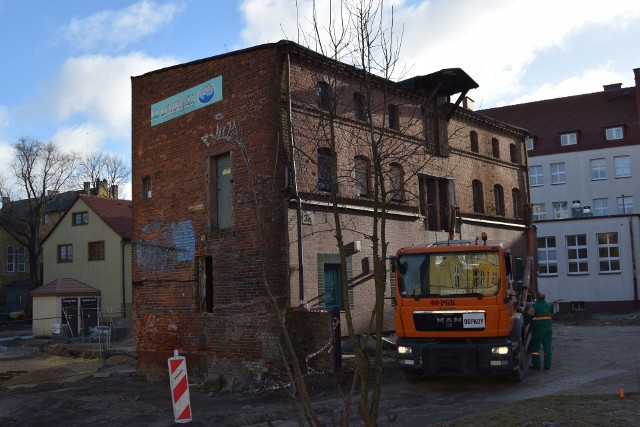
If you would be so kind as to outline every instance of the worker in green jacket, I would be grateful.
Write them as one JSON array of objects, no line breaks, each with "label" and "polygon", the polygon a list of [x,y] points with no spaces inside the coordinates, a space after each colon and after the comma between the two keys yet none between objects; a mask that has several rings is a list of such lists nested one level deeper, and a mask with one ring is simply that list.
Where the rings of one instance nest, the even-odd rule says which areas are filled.
[{"label": "worker in green jacket", "polygon": [[532,324],[532,336],[531,340],[532,358],[532,369],[540,369],[541,365],[541,345],[544,352],[544,369],[549,370],[551,366],[551,359],[552,353],[551,349],[552,335],[552,310],[550,304],[546,302],[544,293],[539,290],[535,303],[528,308],[526,322]]}]

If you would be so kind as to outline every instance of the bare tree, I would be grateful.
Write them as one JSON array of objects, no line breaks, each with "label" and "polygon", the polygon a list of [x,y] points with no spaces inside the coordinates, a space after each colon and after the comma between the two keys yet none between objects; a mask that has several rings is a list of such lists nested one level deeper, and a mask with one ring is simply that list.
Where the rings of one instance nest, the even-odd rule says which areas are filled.
[{"label": "bare tree", "polygon": [[94,185],[99,189],[101,185],[104,187],[104,194],[98,194],[110,197],[118,197],[117,191],[120,186],[130,178],[131,172],[130,168],[121,157],[97,150],[86,154],[81,157],[78,166],[79,170],[77,176],[79,183],[89,182]]},{"label": "bare tree", "polygon": [[[364,335],[356,326],[353,309],[347,302],[343,308],[347,331],[355,356],[355,374],[349,390],[345,396],[340,424],[346,425],[351,404],[357,399],[358,412],[365,425],[377,426],[382,383],[382,357],[385,307],[384,296],[388,276],[386,263],[388,255],[387,220],[390,209],[400,208],[406,200],[418,206],[419,195],[406,189],[402,183],[413,178],[432,160],[434,150],[429,151],[424,124],[430,107],[421,104],[417,97],[412,103],[398,93],[398,86],[391,81],[397,71],[402,34],[395,33],[392,10],[388,15],[383,1],[344,0],[332,3],[328,22],[319,22],[315,10],[310,19],[312,31],[299,33],[307,46],[331,59],[315,69],[314,80],[318,82],[317,97],[311,101],[303,91],[297,101],[301,106],[293,130],[300,140],[294,149],[298,164],[311,165],[327,177],[318,180],[318,186],[312,189],[308,184],[313,181],[313,172],[299,170],[299,181],[304,182],[301,192],[316,200],[328,200],[331,207],[331,219],[327,219],[326,232],[334,234],[339,254],[341,283],[347,284],[347,236],[359,235],[371,243],[373,264],[371,279],[374,287],[375,301]],[[343,207],[349,197],[345,189],[364,191],[367,197],[363,199],[370,214],[370,229],[363,229]],[[342,302],[349,299],[347,286],[341,286]],[[375,349],[371,358],[366,349],[373,337]],[[322,160],[315,161],[315,151],[322,154]],[[354,67],[346,70],[344,63],[350,64]],[[308,109],[310,101],[318,103]],[[317,116],[310,112],[317,109]]]},{"label": "bare tree", "polygon": [[[63,152],[58,145],[52,142],[45,143],[31,138],[22,137],[12,147],[14,157],[10,165],[11,181],[17,183],[12,187],[6,181],[0,187],[4,201],[0,214],[0,226],[20,245],[26,248],[28,253],[30,280],[30,289],[36,288],[40,284],[39,269],[39,261],[41,253],[41,226],[44,209],[53,196],[63,190],[74,174],[76,162],[76,155]],[[9,197],[10,192],[21,200],[10,202],[3,197]]]}]

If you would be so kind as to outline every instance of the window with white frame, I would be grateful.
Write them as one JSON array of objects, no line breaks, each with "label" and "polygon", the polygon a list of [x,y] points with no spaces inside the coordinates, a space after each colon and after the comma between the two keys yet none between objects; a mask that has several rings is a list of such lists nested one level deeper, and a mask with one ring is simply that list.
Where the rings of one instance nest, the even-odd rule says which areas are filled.
[{"label": "window with white frame", "polygon": [[569,214],[568,203],[567,201],[558,201],[552,203],[553,213],[553,218],[556,219],[564,219],[569,218]]},{"label": "window with white frame", "polygon": [[559,163],[550,163],[551,183],[553,185],[558,184],[562,184],[566,183],[566,179],[565,162]]},{"label": "window with white frame", "polygon": [[26,263],[25,264],[26,256],[26,252],[25,247],[21,246],[18,248],[17,255],[17,271],[20,272],[24,272],[26,271],[25,267]]},{"label": "window with white frame", "polygon": [[566,133],[560,135],[561,146],[566,146],[573,145],[577,144],[577,134],[574,132],[570,133]]},{"label": "window with white frame", "polygon": [[623,132],[623,128],[622,126],[619,126],[615,127],[607,128],[605,131],[606,136],[606,140],[616,140],[623,139],[624,134]]},{"label": "window with white frame", "polygon": [[631,175],[630,156],[614,156],[615,176],[617,178],[630,177]]},{"label": "window with white frame", "polygon": [[529,150],[533,150],[534,146],[534,142],[533,138],[525,138],[526,149]]},{"label": "window with white frame", "polygon": [[538,259],[538,275],[543,276],[557,275],[557,257],[556,240],[555,236],[551,236],[547,237],[538,237],[537,240],[538,251],[537,249]]},{"label": "window with white frame", "polygon": [[532,220],[534,221],[547,220],[545,204],[543,203],[532,204]]},{"label": "window with white frame", "polygon": [[577,274],[588,274],[588,256],[586,235],[582,234],[580,235],[570,235],[566,236],[568,271],[568,275]]},{"label": "window with white frame", "polygon": [[593,159],[590,161],[591,167],[591,180],[602,180],[607,178],[606,171],[606,161],[603,157],[599,159]]},{"label": "window with white frame", "polygon": [[617,214],[629,214],[634,213],[634,205],[632,196],[621,196],[616,198],[617,208]]},{"label": "window with white frame", "polygon": [[597,199],[593,199],[593,207],[592,212],[594,216],[605,216],[609,215],[609,202],[608,198],[599,198]]},{"label": "window with white frame", "polygon": [[620,257],[618,237],[618,233],[614,232],[608,233],[598,233],[597,236],[598,249],[599,271],[601,273],[616,273],[620,272]]},{"label": "window with white frame", "polygon": [[543,169],[541,165],[535,165],[529,167],[529,178],[530,186],[539,186],[543,185],[544,181],[543,176]]},{"label": "window with white frame", "polygon": [[15,272],[15,248],[11,245],[10,244],[7,248],[6,263],[6,271],[7,273],[11,273]]}]

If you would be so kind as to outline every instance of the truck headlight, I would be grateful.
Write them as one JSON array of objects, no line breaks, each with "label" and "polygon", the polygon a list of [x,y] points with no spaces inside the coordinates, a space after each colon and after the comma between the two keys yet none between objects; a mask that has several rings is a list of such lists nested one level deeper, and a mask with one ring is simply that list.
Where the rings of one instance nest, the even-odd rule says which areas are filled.
[{"label": "truck headlight", "polygon": [[398,346],[398,348],[397,349],[399,354],[412,354],[412,349],[411,347],[403,346]]},{"label": "truck headlight", "polygon": [[498,347],[492,347],[491,352],[493,354],[501,355],[505,355],[509,353],[509,349],[508,346],[500,346]]}]

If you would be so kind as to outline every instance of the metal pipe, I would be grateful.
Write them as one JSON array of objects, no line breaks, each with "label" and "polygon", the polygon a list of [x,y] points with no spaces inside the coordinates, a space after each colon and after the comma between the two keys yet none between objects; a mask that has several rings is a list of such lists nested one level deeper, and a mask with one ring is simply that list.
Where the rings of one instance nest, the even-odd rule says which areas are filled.
[{"label": "metal pipe", "polygon": [[632,268],[633,280],[634,304],[634,308],[637,309],[640,307],[638,296],[638,284],[637,279],[636,260],[634,240],[633,226],[633,222],[632,220],[633,216],[629,216],[629,228],[631,247]]},{"label": "metal pipe", "polygon": [[291,150],[290,155],[291,172],[292,176],[293,194],[296,201],[297,231],[297,243],[299,279],[299,307],[303,308],[306,307],[304,288],[304,273],[302,233],[302,201],[299,195],[298,190],[296,169],[295,156],[295,144],[293,132],[292,114],[291,83],[290,79],[291,73],[290,54],[287,47],[286,61],[287,59],[287,90],[288,112],[288,119],[290,143]]}]

